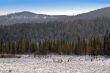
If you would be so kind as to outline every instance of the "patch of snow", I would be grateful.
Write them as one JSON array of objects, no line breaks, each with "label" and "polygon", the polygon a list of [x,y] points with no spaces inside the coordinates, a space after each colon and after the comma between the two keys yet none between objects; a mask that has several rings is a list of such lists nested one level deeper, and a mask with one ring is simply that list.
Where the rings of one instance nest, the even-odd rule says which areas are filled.
[{"label": "patch of snow", "polygon": [[47,16],[44,16],[43,19],[47,19]]},{"label": "patch of snow", "polygon": [[[96,59],[91,58],[93,57],[85,56],[73,56],[61,55],[63,56],[59,55],[53,55],[41,56],[37,56],[35,57],[31,55],[22,55],[22,57],[20,58],[1,58],[0,61],[0,73],[110,73],[110,58],[107,58],[100,56]],[[90,60],[93,59],[92,61]]]}]

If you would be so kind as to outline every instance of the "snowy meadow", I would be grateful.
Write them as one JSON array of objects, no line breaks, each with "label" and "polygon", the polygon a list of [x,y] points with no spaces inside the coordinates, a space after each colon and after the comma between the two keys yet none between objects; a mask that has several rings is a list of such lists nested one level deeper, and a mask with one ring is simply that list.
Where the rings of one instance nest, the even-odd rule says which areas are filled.
[{"label": "snowy meadow", "polygon": [[97,56],[99,57],[95,58],[88,56],[75,56],[59,55],[52,55],[42,56],[38,55],[40,56],[35,56],[35,57],[32,55],[22,55],[21,58],[1,58],[0,61],[0,73],[110,73],[110,58],[106,58],[102,56]]}]

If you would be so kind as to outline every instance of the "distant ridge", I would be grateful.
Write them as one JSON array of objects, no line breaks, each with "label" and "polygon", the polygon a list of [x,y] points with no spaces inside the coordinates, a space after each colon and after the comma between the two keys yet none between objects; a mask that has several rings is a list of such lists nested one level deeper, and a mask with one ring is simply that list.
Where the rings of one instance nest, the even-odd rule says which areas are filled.
[{"label": "distant ridge", "polygon": [[38,14],[27,11],[12,13],[13,14],[4,15],[0,16],[0,25],[7,25],[19,23],[41,23],[51,21],[63,21],[61,22],[69,21],[73,21],[79,19],[85,19],[83,20],[93,19],[107,17],[109,18],[110,16],[110,7],[106,7],[104,8],[98,9],[90,12],[77,15],[73,16],[61,15],[52,15]]}]

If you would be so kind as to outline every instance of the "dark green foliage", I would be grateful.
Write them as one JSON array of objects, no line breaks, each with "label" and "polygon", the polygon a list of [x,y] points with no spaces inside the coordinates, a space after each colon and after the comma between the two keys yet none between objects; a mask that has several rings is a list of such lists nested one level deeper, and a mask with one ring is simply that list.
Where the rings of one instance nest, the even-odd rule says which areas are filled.
[{"label": "dark green foliage", "polygon": [[36,41],[38,40],[34,41],[36,40],[25,40],[11,41],[5,42],[2,40],[0,40],[0,54],[34,54],[32,53],[37,54],[39,54],[46,55],[51,53],[58,54],[76,55],[91,55],[95,56],[100,55],[110,55],[110,33],[108,30],[107,33],[103,36],[105,37],[96,37],[94,36],[88,39],[81,39],[79,36],[78,39],[73,41],[57,40],[52,41],[48,40]]},{"label": "dark green foliage", "polygon": [[44,55],[49,53],[49,49],[48,51],[49,47],[49,42],[47,41],[41,41],[39,44],[39,50],[40,54],[44,54]]},{"label": "dark green foliage", "polygon": [[104,37],[104,53],[107,53],[105,54],[110,55],[110,32],[108,31],[107,31]]},{"label": "dark green foliage", "polygon": [[[29,23],[19,24],[4,26],[1,25],[0,30],[0,54],[34,54],[32,53],[41,54],[48,54],[52,53],[57,54],[66,54],[71,55],[69,54],[76,55],[110,55],[110,33],[109,29],[107,32],[105,31],[108,29],[110,28],[110,18],[100,18],[102,19],[96,18],[98,19],[90,20],[76,20],[68,22],[55,22],[37,23]],[[105,32],[107,33],[105,35]],[[77,37],[78,36],[80,37]]]}]

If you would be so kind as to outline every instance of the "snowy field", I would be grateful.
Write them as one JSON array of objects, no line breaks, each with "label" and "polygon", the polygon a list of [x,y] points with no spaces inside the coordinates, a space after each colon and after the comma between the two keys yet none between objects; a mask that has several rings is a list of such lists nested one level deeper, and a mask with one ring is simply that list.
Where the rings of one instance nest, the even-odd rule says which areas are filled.
[{"label": "snowy field", "polygon": [[110,73],[110,58],[105,58],[100,56],[96,59],[91,58],[93,57],[83,56],[65,56],[53,55],[49,56],[51,55],[47,56],[36,56],[35,58],[32,56],[25,56],[27,55],[23,56],[20,58],[3,58],[5,59],[1,58],[0,61],[0,73]]}]

